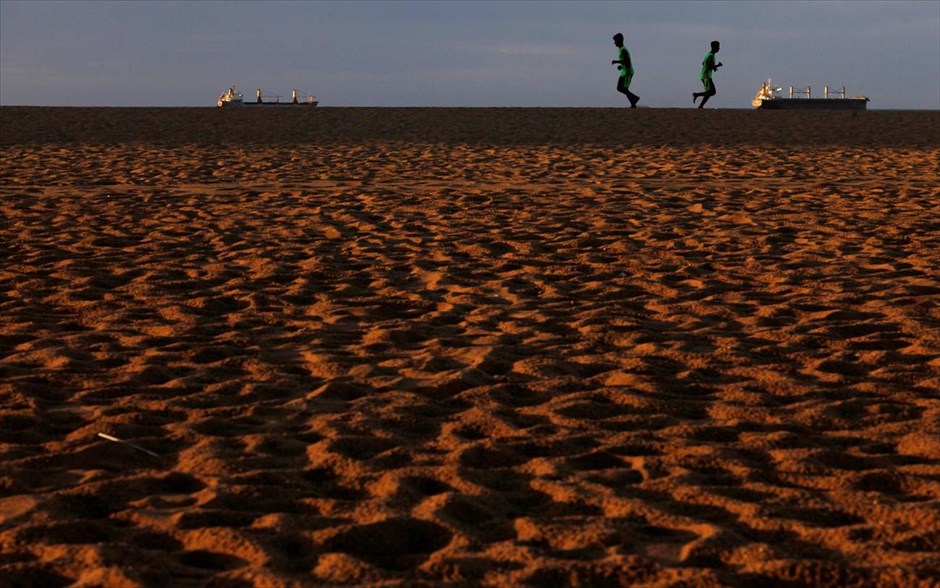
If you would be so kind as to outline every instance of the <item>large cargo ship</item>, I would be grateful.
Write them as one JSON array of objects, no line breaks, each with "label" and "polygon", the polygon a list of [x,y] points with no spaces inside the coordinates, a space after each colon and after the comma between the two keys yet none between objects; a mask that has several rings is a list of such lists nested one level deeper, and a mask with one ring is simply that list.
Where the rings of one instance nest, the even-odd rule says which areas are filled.
[{"label": "large cargo ship", "polygon": [[257,89],[256,97],[256,101],[245,101],[243,95],[235,86],[231,86],[218,97],[217,104],[218,107],[268,106],[306,106],[315,107],[319,103],[315,96],[311,94],[305,94],[301,96],[296,90],[292,90],[291,100],[288,102],[281,102],[281,95],[265,95],[261,89]]},{"label": "large cargo ship", "polygon": [[824,97],[813,98],[811,87],[807,86],[804,90],[789,86],[789,97],[783,97],[779,94],[783,89],[774,87],[770,78],[766,82],[762,83],[760,91],[755,95],[752,104],[755,108],[769,110],[866,110],[869,98],[862,96],[847,97],[844,85],[838,92],[831,92],[828,86],[824,87]]}]

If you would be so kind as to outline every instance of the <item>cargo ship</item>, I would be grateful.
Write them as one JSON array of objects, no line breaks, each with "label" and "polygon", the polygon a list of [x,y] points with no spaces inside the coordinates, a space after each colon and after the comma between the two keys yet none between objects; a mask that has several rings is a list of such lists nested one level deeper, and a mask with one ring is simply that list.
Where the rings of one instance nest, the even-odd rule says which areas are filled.
[{"label": "cargo ship", "polygon": [[823,97],[812,98],[812,90],[809,85],[805,89],[796,89],[792,86],[789,87],[789,97],[781,97],[782,88],[773,87],[772,81],[770,79],[762,83],[760,91],[754,97],[752,104],[756,109],[775,110],[867,110],[868,97],[862,96],[847,97],[844,85],[838,92],[831,92],[828,86],[824,87]]},{"label": "cargo ship", "polygon": [[296,89],[292,91],[291,100],[288,102],[281,102],[281,95],[276,95],[264,94],[261,88],[257,89],[255,101],[245,101],[243,95],[235,86],[231,86],[218,97],[217,106],[221,108],[250,106],[254,107],[259,106],[304,106],[315,107],[319,103],[315,96],[311,94],[299,95]]}]

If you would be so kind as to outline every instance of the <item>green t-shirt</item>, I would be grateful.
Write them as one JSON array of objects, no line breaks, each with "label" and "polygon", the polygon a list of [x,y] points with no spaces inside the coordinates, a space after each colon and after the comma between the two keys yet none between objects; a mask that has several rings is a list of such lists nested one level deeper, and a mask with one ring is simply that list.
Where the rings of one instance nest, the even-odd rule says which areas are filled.
[{"label": "green t-shirt", "polygon": [[627,48],[624,46],[619,48],[618,55],[618,60],[622,62],[623,61],[628,61],[630,66],[623,66],[620,70],[620,77],[633,76],[634,74],[634,70],[631,57],[629,52]]},{"label": "green t-shirt", "polygon": [[701,72],[700,77],[703,80],[707,79],[711,79],[713,71],[714,61],[714,55],[710,50],[705,56],[703,63]]}]

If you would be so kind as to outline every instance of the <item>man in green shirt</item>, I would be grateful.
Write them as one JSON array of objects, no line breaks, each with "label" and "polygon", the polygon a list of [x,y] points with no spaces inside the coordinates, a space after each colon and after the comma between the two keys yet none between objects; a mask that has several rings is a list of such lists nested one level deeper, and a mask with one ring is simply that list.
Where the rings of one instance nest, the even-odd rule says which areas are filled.
[{"label": "man in green shirt", "polygon": [[698,108],[703,108],[708,99],[716,94],[716,88],[712,78],[712,73],[722,66],[722,63],[715,63],[715,54],[719,53],[720,45],[718,41],[711,41],[711,50],[705,55],[700,76],[705,91],[693,93],[693,105],[696,101],[698,97],[704,98]]},{"label": "man in green shirt", "polygon": [[620,32],[613,36],[615,46],[618,48],[618,55],[617,59],[611,61],[612,65],[617,64],[620,72],[617,84],[617,91],[624,94],[628,99],[632,108],[636,108],[636,105],[640,97],[632,93],[629,89],[632,79],[634,71],[630,54],[628,50],[624,45],[624,37]]}]

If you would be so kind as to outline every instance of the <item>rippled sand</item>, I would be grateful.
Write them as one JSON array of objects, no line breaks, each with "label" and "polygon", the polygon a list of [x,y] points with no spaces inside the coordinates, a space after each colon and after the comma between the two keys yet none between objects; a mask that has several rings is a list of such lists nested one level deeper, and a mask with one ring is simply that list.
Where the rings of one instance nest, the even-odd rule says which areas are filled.
[{"label": "rippled sand", "polygon": [[304,586],[317,584],[542,586],[813,585],[934,586],[940,559],[940,113],[548,109],[84,109],[0,108],[0,553],[0,572],[9,586]]}]

